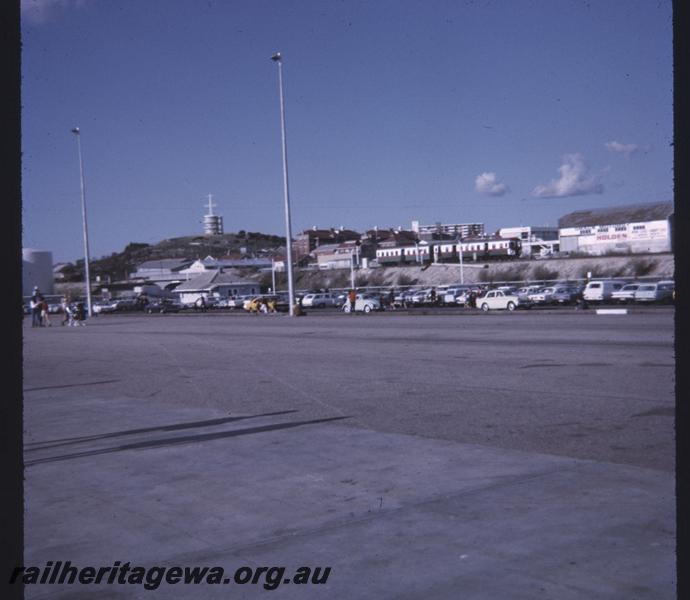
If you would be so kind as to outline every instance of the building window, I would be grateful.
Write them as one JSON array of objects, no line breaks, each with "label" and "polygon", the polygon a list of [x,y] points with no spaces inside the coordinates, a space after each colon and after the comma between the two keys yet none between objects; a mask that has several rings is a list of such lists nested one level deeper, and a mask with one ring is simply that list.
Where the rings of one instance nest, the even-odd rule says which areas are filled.
[{"label": "building window", "polygon": [[644,225],[634,225],[633,228],[633,230],[642,230],[646,229],[646,226]]},{"label": "building window", "polygon": [[598,230],[598,232],[602,233],[603,232],[608,232],[609,228],[607,227],[599,227]]}]

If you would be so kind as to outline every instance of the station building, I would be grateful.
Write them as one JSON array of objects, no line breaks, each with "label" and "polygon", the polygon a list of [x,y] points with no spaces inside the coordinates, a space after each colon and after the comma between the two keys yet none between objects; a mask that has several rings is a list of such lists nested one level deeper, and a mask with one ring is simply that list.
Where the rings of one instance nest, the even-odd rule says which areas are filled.
[{"label": "station building", "polygon": [[600,255],[610,252],[633,253],[672,252],[673,226],[673,202],[658,202],[576,211],[564,216],[558,220],[560,247],[560,252],[576,252],[594,255]]},{"label": "station building", "polygon": [[522,256],[529,258],[530,257],[537,254],[546,255],[559,251],[559,232],[558,227],[542,226],[519,226],[517,227],[506,227],[499,229],[498,234],[500,237],[510,239],[516,238],[521,240]]}]

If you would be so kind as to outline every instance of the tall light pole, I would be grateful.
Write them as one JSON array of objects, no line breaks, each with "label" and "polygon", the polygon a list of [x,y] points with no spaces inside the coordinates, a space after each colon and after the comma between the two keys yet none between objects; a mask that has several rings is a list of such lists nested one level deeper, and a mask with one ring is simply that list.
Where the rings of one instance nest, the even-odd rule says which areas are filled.
[{"label": "tall light pole", "polygon": [[294,316],[294,298],[291,241],[291,226],[288,177],[287,152],[285,120],[285,113],[283,87],[282,72],[282,58],[280,52],[274,54],[271,58],[278,66],[280,102],[283,165],[283,174],[286,230],[286,243],[287,251],[286,260],[287,264],[288,290],[289,312],[290,316]]},{"label": "tall light pole", "polygon": [[460,237],[458,241],[459,252],[460,272],[461,284],[464,284],[463,265],[463,256],[462,241],[462,237]]},{"label": "tall light pole", "polygon": [[85,256],[85,279],[87,302],[87,308],[88,316],[92,317],[92,304],[90,283],[89,260],[89,247],[85,197],[85,191],[84,174],[82,153],[80,139],[80,131],[77,126],[70,131],[76,135],[77,142],[80,170],[81,202],[83,229],[84,248]]}]

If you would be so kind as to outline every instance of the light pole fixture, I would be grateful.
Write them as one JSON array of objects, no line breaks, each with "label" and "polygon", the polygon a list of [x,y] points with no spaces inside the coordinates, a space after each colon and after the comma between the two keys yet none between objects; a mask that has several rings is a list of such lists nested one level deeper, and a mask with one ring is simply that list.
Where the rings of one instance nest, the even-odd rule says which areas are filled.
[{"label": "light pole fixture", "polygon": [[90,283],[89,260],[89,248],[88,233],[85,198],[85,188],[83,162],[80,138],[80,130],[78,126],[70,130],[76,135],[80,170],[81,203],[82,215],[85,264],[85,280],[87,304],[87,313],[90,318],[92,315],[92,304]]},{"label": "light pole fixture", "polygon": [[283,180],[285,211],[286,235],[286,263],[288,283],[288,292],[289,312],[290,316],[294,316],[294,299],[293,276],[292,253],[291,240],[292,242],[289,194],[287,152],[284,98],[282,72],[282,58],[280,52],[276,52],[271,58],[278,66],[279,87],[280,101],[281,127],[283,167]]}]

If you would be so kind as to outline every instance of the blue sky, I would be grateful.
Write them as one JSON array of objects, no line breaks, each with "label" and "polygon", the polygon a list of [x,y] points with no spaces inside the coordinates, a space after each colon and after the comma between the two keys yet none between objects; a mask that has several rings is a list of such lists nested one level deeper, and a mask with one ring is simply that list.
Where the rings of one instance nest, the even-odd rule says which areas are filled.
[{"label": "blue sky", "polygon": [[601,0],[450,0],[294,0],[22,0],[23,246],[53,251],[55,261],[73,261],[83,256],[77,146],[70,129],[79,125],[84,156],[91,256],[98,257],[122,250],[126,244],[200,233],[206,195],[212,193],[228,232],[241,229],[285,235],[277,67],[268,59],[276,50],[283,54],[293,234],[314,225],[362,229],[437,222],[484,222],[489,231],[503,226],[556,224],[558,217],[572,210],[673,199],[671,1]]}]

